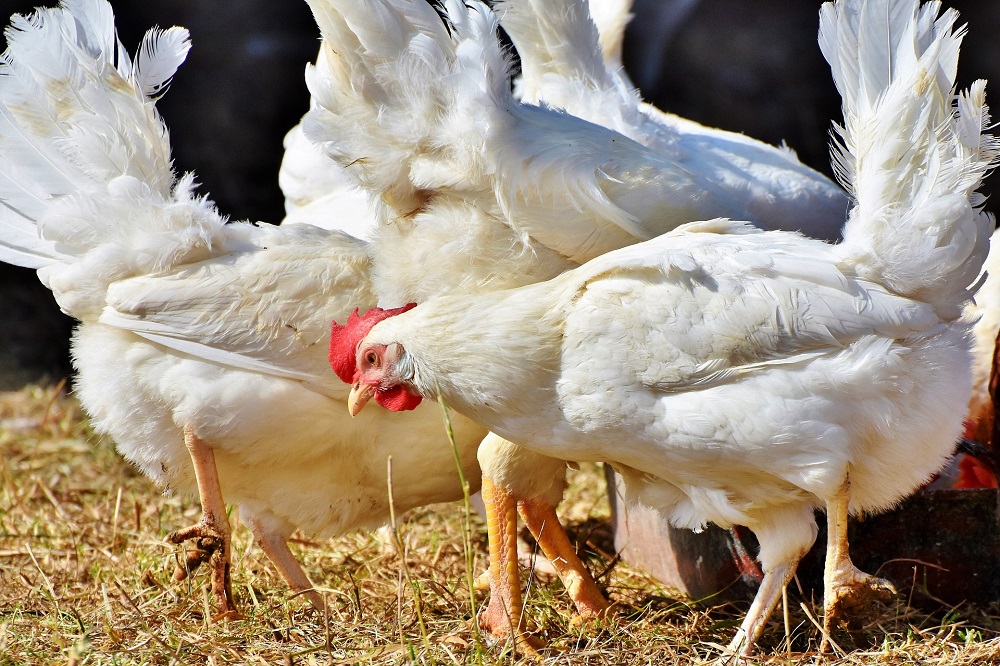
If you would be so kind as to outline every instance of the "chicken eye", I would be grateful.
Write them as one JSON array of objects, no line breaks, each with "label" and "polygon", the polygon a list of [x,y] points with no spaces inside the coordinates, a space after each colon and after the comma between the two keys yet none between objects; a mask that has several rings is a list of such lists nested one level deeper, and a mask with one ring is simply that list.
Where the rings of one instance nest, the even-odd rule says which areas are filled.
[{"label": "chicken eye", "polygon": [[374,366],[377,364],[378,358],[377,353],[370,351],[366,354],[365,359],[370,365]]}]

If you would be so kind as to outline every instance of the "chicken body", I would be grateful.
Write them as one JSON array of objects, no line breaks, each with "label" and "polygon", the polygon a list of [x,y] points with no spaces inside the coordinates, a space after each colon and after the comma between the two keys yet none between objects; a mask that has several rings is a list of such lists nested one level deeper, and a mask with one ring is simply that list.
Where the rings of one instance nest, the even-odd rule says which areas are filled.
[{"label": "chicken body", "polygon": [[[0,260],[36,268],[64,311],[81,321],[73,336],[75,388],[96,429],[113,437],[120,452],[149,476],[174,492],[202,495],[206,527],[197,536],[217,538],[228,551],[228,525],[223,498],[238,505],[260,544],[296,592],[312,586],[286,546],[295,528],[323,537],[382,524],[389,518],[387,459],[393,457],[393,493],[397,512],[429,502],[459,499],[464,493],[438,407],[428,404],[410,418],[374,419],[365,424],[344,414],[348,391],[329,374],[326,356],[330,321],[373,303],[368,244],[343,233],[302,225],[279,227],[226,222],[209,201],[193,196],[191,176],[177,181],[171,170],[169,140],[153,104],[188,51],[185,30],[150,31],[134,63],[116,38],[111,7],[101,0],[69,0],[58,10],[41,10],[32,21],[15,17],[0,72],[0,199]],[[458,416],[455,431],[465,475],[477,479],[475,449],[485,430]],[[222,610],[233,610],[231,594],[220,573],[214,585]]]},{"label": "chicken body", "polygon": [[[841,266],[837,249],[799,237],[754,233],[738,223],[716,222],[691,224],[668,236],[608,255],[547,283],[493,294],[491,300],[444,296],[375,326],[360,349],[399,343],[413,366],[412,387],[429,396],[436,381],[448,403],[505,438],[560,459],[612,462],[626,477],[630,500],[663,509],[676,525],[698,529],[707,523],[747,525],[758,534],[765,571],[810,545],[816,535],[812,513],[850,477],[852,511],[887,509],[929,477],[950,456],[959,426],[970,380],[967,327],[947,323],[927,304],[894,295],[879,285],[859,280]],[[515,487],[536,483],[532,474],[506,476]]]},{"label": "chicken body", "polygon": [[[951,105],[961,31],[953,31],[957,13],[909,0],[886,3],[844,0],[822,7],[820,43],[844,100],[845,120],[836,166],[857,200],[839,246],[723,220],[693,223],[654,240],[606,254],[545,283],[491,294],[489,298],[451,294],[376,325],[358,347],[359,375],[352,400],[355,410],[371,391],[399,385],[426,396],[439,389],[449,404],[507,439],[550,459],[610,461],[626,480],[626,501],[660,509],[677,525],[696,529],[709,522],[748,525],[758,536],[765,580],[731,648],[747,655],[801,558],[816,538],[815,507],[826,507],[830,519],[825,584],[826,628],[847,607],[881,593],[888,585],[855,569],[847,554],[846,515],[889,508],[925,481],[952,453],[971,388],[969,324],[960,317],[987,252],[993,220],[978,209],[984,200],[974,191],[996,160],[998,142],[988,133],[982,81]],[[479,450],[485,477],[505,474],[510,454]],[[534,492],[532,477],[506,475],[517,494]]]},{"label": "chicken body", "polygon": [[[444,3],[450,30],[429,5],[399,0],[311,0],[311,6],[324,37],[323,53],[306,73],[314,104],[304,121],[305,132],[377,202],[379,219],[372,247],[374,284],[380,306],[390,308],[447,294],[489,292],[546,280],[606,252],[651,238],[692,220],[725,215],[783,228],[808,228],[822,238],[837,238],[846,215],[844,191],[785,152],[755,141],[674,118],[654,120],[614,65],[605,65],[597,31],[581,3],[520,3],[497,10],[528,24],[522,31],[540,39],[521,54],[530,82],[521,86],[522,93],[558,107],[571,91],[578,117],[549,107],[518,102],[509,89],[509,64],[496,39],[497,16],[481,4]],[[542,485],[534,494],[517,497],[551,507],[562,497],[564,461],[519,451],[513,444],[491,437],[489,449],[510,452],[508,470],[529,469]],[[519,624],[498,610],[490,623],[500,634]],[[565,11],[562,23],[548,25],[546,17]],[[501,605],[511,612],[521,604],[510,599]],[[599,612],[592,603],[584,602],[583,614]],[[576,559],[575,553],[558,553],[555,560]],[[566,55],[560,45],[580,46]]]},{"label": "chicken body", "polygon": [[[843,224],[847,204],[840,189],[776,149],[771,182],[736,168],[724,174],[713,167],[727,160],[709,150],[657,151],[623,133],[553,109],[515,101],[509,89],[509,65],[495,37],[497,19],[485,6],[445,3],[451,32],[430,6],[396,0],[313,0],[310,4],[323,33],[326,52],[306,74],[315,103],[304,122],[306,133],[378,203],[378,234],[373,244],[375,284],[381,306],[392,307],[449,293],[500,289],[544,280],[611,250],[651,238],[686,222],[720,216],[752,220],[768,229],[782,217],[748,210],[754,192],[778,183],[766,196],[776,206],[801,207],[826,227],[821,237],[835,237]],[[612,99],[618,115],[629,115],[627,123],[658,127],[638,118],[638,99]],[[824,192],[833,207],[795,198],[807,190],[806,180]],[[604,70],[596,31],[584,11],[576,17],[588,25],[594,48],[593,61]],[[558,92],[542,87],[537,95],[551,104]],[[786,182],[800,183],[794,197]],[[596,90],[588,92],[590,101],[601,101]]]}]

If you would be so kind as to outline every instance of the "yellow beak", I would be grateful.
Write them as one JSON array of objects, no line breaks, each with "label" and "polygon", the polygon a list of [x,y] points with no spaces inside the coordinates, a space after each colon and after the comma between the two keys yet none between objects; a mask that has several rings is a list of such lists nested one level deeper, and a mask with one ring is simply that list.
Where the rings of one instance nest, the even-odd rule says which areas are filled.
[{"label": "yellow beak", "polygon": [[356,416],[364,407],[369,400],[375,395],[375,388],[368,386],[362,386],[360,382],[352,387],[348,400],[348,408],[352,417]]}]

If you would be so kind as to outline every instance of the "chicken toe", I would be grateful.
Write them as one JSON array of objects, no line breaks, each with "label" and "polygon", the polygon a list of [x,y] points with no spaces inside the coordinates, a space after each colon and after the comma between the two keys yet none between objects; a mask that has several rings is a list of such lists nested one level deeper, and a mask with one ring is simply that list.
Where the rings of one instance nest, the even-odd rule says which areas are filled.
[{"label": "chicken toe", "polygon": [[831,577],[826,577],[824,602],[825,624],[828,631],[834,622],[847,623],[849,617],[860,614],[877,602],[887,602],[898,592],[891,582],[865,573],[849,563],[847,567],[841,568]]}]

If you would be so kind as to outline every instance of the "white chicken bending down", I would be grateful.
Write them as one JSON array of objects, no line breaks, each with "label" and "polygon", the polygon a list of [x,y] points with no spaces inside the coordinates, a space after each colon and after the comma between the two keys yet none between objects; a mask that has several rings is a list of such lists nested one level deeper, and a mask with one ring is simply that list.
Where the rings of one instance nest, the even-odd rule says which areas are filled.
[{"label": "white chicken bending down", "polygon": [[[102,0],[66,0],[61,8],[12,19],[0,77],[0,260],[36,268],[64,310],[81,321],[72,338],[77,392],[96,429],[113,437],[121,453],[157,482],[174,491],[201,495],[204,523],[175,534],[174,541],[197,536],[214,552],[214,591],[224,612],[234,608],[229,582],[229,526],[223,497],[238,504],[260,545],[296,592],[313,587],[286,544],[294,528],[325,537],[388,520],[386,458],[393,458],[392,489],[396,510],[463,497],[457,466],[436,405],[419,408],[411,418],[385,415],[359,422],[345,412],[348,389],[329,373],[327,354],[330,320],[346,317],[353,308],[374,306],[367,244],[345,234],[303,225],[280,227],[226,222],[209,201],[192,194],[192,177],[173,178],[167,132],[153,106],[190,48],[186,30],[149,31],[133,61],[116,38],[112,8]],[[478,476],[474,450],[486,431],[461,417],[454,423],[464,473]]]},{"label": "white chicken bending down", "polygon": [[[539,282],[614,249],[650,239],[690,221],[721,216],[749,219],[763,226],[783,223],[782,205],[801,206],[801,191],[784,187],[792,172],[767,197],[775,205],[751,211],[752,194],[769,186],[715,167],[723,160],[712,151],[663,153],[618,132],[554,109],[517,102],[511,94],[509,63],[496,38],[497,18],[483,3],[449,0],[443,4],[448,26],[428,3],[397,0],[309,0],[324,39],[324,55],[306,74],[314,104],[304,123],[307,134],[378,202],[379,223],[372,249],[374,283],[380,305],[391,308],[448,294],[492,291]],[[843,219],[819,204],[802,219],[825,219],[830,238]],[[782,152],[769,148],[773,162],[798,173],[804,169]],[[846,202],[841,192],[814,173],[810,181],[833,193],[827,198]],[[618,114],[634,111],[639,103],[635,97],[613,101]],[[559,497],[553,485],[545,496]],[[503,619],[503,628],[519,625]],[[592,58],[603,68],[598,52]]]},{"label": "white chicken bending down", "polygon": [[[826,177],[802,164],[790,149],[775,147],[740,134],[708,127],[663,111],[643,102],[618,60],[606,58],[604,42],[620,43],[621,36],[614,37],[615,29],[623,32],[630,2],[595,0],[589,3],[590,12],[599,12],[604,28],[600,32],[589,16],[587,0],[503,0],[494,7],[520,55],[522,72],[516,86],[522,101],[559,108],[578,117],[613,130],[651,149],[660,157],[680,167],[739,202],[740,211],[704,211],[704,217],[723,215],[750,220],[770,229],[795,230],[823,240],[839,240],[849,203],[846,193]],[[519,208],[511,212],[512,216],[525,214]]]},{"label": "white chicken bending down", "polygon": [[[787,232],[763,232],[747,224],[720,220],[692,223],[648,242],[609,253],[547,282],[488,294],[453,294],[429,301],[375,325],[357,347],[358,372],[351,401],[356,412],[374,392],[403,387],[416,395],[442,395],[448,404],[510,441],[550,458],[610,462],[626,480],[626,502],[659,508],[678,526],[746,524],[759,537],[763,584],[730,647],[748,655],[800,559],[817,537],[813,509],[826,508],[829,519],[824,605],[826,625],[889,586],[853,566],[847,550],[847,515],[887,509],[918,487],[946,461],[959,435],[971,385],[969,323],[960,317],[984,261],[993,224],[975,190],[997,160],[998,142],[982,129],[989,124],[981,80],[956,99],[953,87],[962,30],[955,30],[956,12],[913,0],[844,0],[822,6],[819,41],[845,103],[836,154],[837,169],[856,200],[840,244],[832,245]],[[498,458],[479,450],[485,476],[505,478],[516,495],[531,495],[540,478],[506,474],[512,460],[507,450]]]},{"label": "white chicken bending down", "polygon": [[[445,2],[451,32],[429,4],[399,0],[313,0],[309,1],[323,34],[325,53],[306,74],[314,104],[304,123],[306,133],[379,203],[379,228],[373,247],[375,284],[381,304],[396,306],[450,292],[504,288],[543,280],[613,249],[655,237],[685,222],[726,215],[772,227],[784,216],[748,211],[749,190],[765,185],[720,176],[705,165],[700,154],[685,154],[681,162],[641,144],[620,133],[554,109],[516,102],[510,90],[508,61],[496,38],[496,17],[480,3]],[[776,210],[802,194],[779,187],[770,194]],[[831,228],[843,223],[846,207],[830,223]],[[823,180],[843,204],[843,194]],[[703,159],[718,162],[711,153]]]}]

